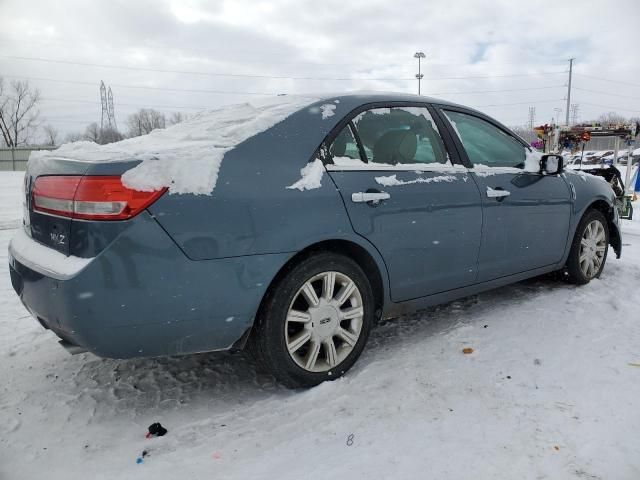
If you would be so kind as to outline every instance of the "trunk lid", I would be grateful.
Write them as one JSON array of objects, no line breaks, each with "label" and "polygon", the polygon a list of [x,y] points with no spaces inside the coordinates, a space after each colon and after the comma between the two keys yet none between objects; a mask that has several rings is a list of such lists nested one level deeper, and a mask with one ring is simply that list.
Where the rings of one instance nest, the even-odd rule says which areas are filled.
[{"label": "trunk lid", "polygon": [[63,254],[84,257],[91,257],[96,255],[129,224],[129,220],[117,221],[91,221],[67,218],[67,217],[34,211],[33,198],[33,189],[36,179],[43,176],[57,176],[120,175],[140,162],[110,162],[94,163],[55,157],[31,158],[27,165],[24,182],[24,208],[23,223],[26,233],[35,240]]}]

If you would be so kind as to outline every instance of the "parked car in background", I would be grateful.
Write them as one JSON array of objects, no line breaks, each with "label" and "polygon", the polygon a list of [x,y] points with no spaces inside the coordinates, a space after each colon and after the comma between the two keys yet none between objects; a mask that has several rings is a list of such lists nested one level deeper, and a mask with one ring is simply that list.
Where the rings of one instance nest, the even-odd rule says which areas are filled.
[{"label": "parked car in background", "polygon": [[626,149],[621,149],[623,150],[619,150],[616,158],[614,162],[614,152],[612,152],[608,154],[603,156],[602,159],[603,163],[610,165],[614,164],[622,160],[626,157],[627,151]]},{"label": "parked car in background", "polygon": [[[620,151],[618,155],[616,164],[624,166],[627,164],[629,151],[625,149]],[[637,165],[640,160],[640,148],[631,151],[631,161],[632,165]]]},{"label": "parked car in background", "polygon": [[564,169],[560,155],[539,156],[505,126],[475,109],[421,96],[378,93],[317,98],[283,96],[258,105],[246,104],[205,112],[168,129],[110,145],[71,144],[49,153],[32,155],[25,177],[25,212],[23,228],[9,244],[11,283],[27,309],[71,351],[89,351],[99,356],[121,358],[183,354],[250,347],[260,363],[287,386],[308,386],[342,376],[360,357],[373,322],[550,272],[562,271],[570,281],[582,285],[601,275],[610,244],[619,258],[622,245],[613,191],[602,179]]}]

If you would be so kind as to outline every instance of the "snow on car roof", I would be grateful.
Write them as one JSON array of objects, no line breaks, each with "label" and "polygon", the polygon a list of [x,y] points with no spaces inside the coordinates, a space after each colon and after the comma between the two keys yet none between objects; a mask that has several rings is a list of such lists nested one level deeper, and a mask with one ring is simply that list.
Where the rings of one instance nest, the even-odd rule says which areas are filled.
[{"label": "snow on car roof", "polygon": [[84,141],[65,144],[56,150],[33,152],[30,159],[62,158],[88,162],[109,162],[141,160],[140,164],[122,174],[123,182],[127,187],[144,191],[157,190],[168,186],[173,193],[209,194],[215,186],[221,162],[225,153],[249,138],[268,129],[300,109],[318,101],[319,97],[303,96],[279,96],[270,98],[203,111],[183,122],[164,129],[157,129],[147,135],[131,138],[105,145]]},{"label": "snow on car roof", "polygon": [[284,95],[202,111],[185,121],[167,128],[154,130],[149,134],[105,145],[84,141],[65,144],[53,151],[33,151],[29,160],[60,158],[86,162],[105,162],[142,161],[122,175],[123,183],[130,188],[143,191],[150,191],[168,187],[171,193],[211,194],[216,185],[219,169],[225,153],[251,137],[267,130],[296,112],[315,103],[322,103],[310,113],[318,112],[324,121],[333,116],[336,106],[342,101],[352,106],[380,101],[429,102],[450,105],[454,104],[422,96],[398,93],[364,91],[333,95],[326,94]]}]

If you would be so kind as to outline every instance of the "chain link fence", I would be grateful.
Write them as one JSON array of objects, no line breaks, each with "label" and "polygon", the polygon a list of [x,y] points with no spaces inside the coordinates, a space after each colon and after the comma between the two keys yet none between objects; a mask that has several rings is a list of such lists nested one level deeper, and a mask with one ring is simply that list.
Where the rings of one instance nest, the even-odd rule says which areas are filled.
[{"label": "chain link fence", "polygon": [[52,150],[58,147],[19,147],[15,148],[0,148],[0,171],[22,171],[26,170],[27,162],[32,151],[41,150]]}]

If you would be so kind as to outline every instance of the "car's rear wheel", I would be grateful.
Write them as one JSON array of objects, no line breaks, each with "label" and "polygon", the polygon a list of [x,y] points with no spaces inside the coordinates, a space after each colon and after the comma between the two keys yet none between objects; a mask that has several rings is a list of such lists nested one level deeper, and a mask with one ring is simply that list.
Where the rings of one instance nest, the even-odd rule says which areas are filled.
[{"label": "car's rear wheel", "polygon": [[576,284],[586,284],[592,279],[600,276],[606,262],[609,239],[609,233],[606,219],[600,211],[592,209],[586,212],[578,225],[566,266],[569,281]]},{"label": "car's rear wheel", "polygon": [[306,258],[291,268],[269,292],[260,310],[253,334],[251,345],[257,359],[281,382],[290,387],[307,387],[340,377],[354,364],[365,346],[374,315],[374,301],[371,287],[366,276],[357,263],[345,256],[327,252],[322,252]]}]

